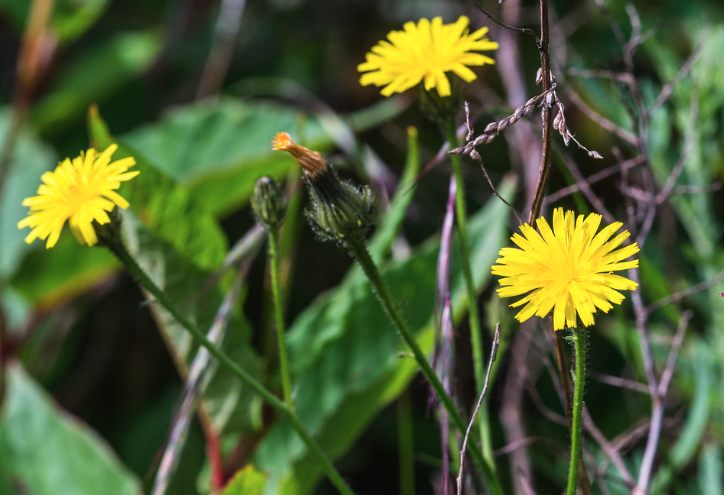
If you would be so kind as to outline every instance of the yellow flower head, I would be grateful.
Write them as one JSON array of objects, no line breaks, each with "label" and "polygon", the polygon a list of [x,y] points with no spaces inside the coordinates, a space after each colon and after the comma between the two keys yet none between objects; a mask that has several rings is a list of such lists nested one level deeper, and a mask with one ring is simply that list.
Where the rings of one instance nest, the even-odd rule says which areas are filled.
[{"label": "yellow flower head", "polygon": [[358,70],[366,73],[361,76],[360,83],[364,85],[374,84],[379,87],[385,86],[381,93],[385,96],[389,96],[396,92],[403,92],[424,80],[425,90],[436,88],[441,97],[451,96],[450,84],[445,73],[451,71],[467,82],[473,81],[477,76],[467,66],[479,66],[495,63],[492,58],[473,52],[485,50],[494,50],[498,48],[498,44],[485,38],[488,28],[482,28],[471,34],[468,33],[469,18],[461,16],[456,23],[444,25],[440,16],[431,21],[423,18],[416,24],[412,22],[405,23],[403,31],[393,31],[388,34],[387,40],[380,41],[366,56],[366,62],[359,65]]},{"label": "yellow flower head", "polygon": [[585,326],[594,324],[594,315],[597,309],[607,312],[613,307],[611,303],[620,304],[625,297],[617,290],[636,290],[637,284],[628,279],[611,273],[639,266],[638,260],[622,261],[640,251],[636,243],[617,249],[630,234],[626,230],[610,240],[612,235],[622,227],[622,222],[616,222],[606,227],[596,234],[602,218],[600,214],[580,215],[575,219],[572,211],[563,212],[562,207],[554,210],[552,231],[544,218],[538,218],[536,223],[540,234],[528,224],[521,226],[522,236],[516,233],[511,239],[519,248],[502,248],[491,273],[501,276],[498,292],[500,297],[526,296],[510,306],[515,307],[526,305],[515,317],[520,323],[534,316],[545,317],[553,310],[554,329],[560,330],[567,326],[573,329],[577,323],[576,312]]},{"label": "yellow flower head", "polygon": [[56,244],[67,219],[73,233],[80,243],[92,246],[97,243],[97,237],[92,224],[95,220],[101,225],[110,222],[108,214],[116,205],[124,209],[129,206],[128,202],[116,192],[121,182],[130,180],[140,172],[125,172],[136,163],[132,156],[111,163],[111,157],[118,145],[113,144],[99,155],[93,148],[72,160],[66,159],[58,165],[54,171],[44,173],[41,178],[42,182],[37,191],[38,196],[27,198],[21,204],[31,207],[27,217],[18,223],[18,228],[32,227],[32,230],[25,240],[28,244],[37,238],[47,240],[46,247],[51,248]]}]

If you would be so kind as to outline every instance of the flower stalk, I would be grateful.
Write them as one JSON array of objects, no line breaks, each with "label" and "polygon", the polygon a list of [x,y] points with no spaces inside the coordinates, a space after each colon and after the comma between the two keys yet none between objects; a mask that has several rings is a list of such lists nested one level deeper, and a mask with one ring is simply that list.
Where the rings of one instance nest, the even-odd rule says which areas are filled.
[{"label": "flower stalk", "polygon": [[268,253],[270,264],[270,271],[275,321],[279,355],[280,368],[284,401],[289,408],[293,408],[293,402],[291,392],[291,384],[283,314],[283,306],[280,287],[279,264],[280,255],[279,240],[279,230],[271,227],[268,231]]},{"label": "flower stalk", "polygon": [[[397,310],[391,293],[365,245],[365,235],[374,220],[373,197],[368,187],[358,188],[348,182],[341,181],[332,167],[326,164],[319,153],[310,150],[293,142],[287,133],[278,133],[272,143],[274,150],[290,152],[303,170],[312,205],[306,212],[310,225],[321,241],[331,241],[347,251],[356,259],[372,286],[385,312],[404,341],[412,352],[423,373],[460,433],[465,434],[467,426],[449,395],[421,349],[405,321]],[[502,495],[502,490],[493,470],[477,446],[471,445],[469,449],[475,462],[480,468],[493,495]]]},{"label": "flower stalk", "polygon": [[572,407],[571,438],[571,451],[569,471],[566,495],[576,495],[579,475],[579,467],[581,455],[582,414],[585,378],[586,345],[586,333],[585,329],[579,328],[575,328],[571,338],[574,342],[575,350],[575,376],[574,395]]},{"label": "flower stalk", "polygon": [[[358,262],[367,277],[383,308],[403,340],[412,352],[422,372],[440,400],[455,426],[461,434],[465,434],[467,427],[451,398],[445,391],[443,386],[406,323],[397,310],[391,293],[365,246],[363,239],[356,237],[347,241],[347,246],[351,254]],[[489,463],[485,460],[480,449],[472,443],[468,448],[475,463],[479,466],[491,492],[495,495],[502,495],[502,490],[494,471]]]},{"label": "flower stalk", "polygon": [[283,305],[280,286],[280,234],[280,228],[284,221],[287,206],[282,186],[271,177],[263,176],[256,181],[251,199],[252,210],[257,221],[263,225],[268,235],[268,253],[272,291],[273,307],[278,347],[281,378],[284,401],[289,408],[293,409],[293,402],[291,394],[291,385],[283,313]]},{"label": "flower stalk", "polygon": [[108,248],[142,287],[150,293],[193,337],[202,346],[245,385],[249,387],[286,419],[315,458],[331,482],[342,495],[354,495],[354,493],[334,467],[329,459],[309,433],[306,428],[292,408],[282,401],[245,371],[204,335],[197,326],[181,313],[175,306],[163,290],[159,288],[129,253],[119,236],[99,237],[100,244]]},{"label": "flower stalk", "polygon": [[[482,390],[485,377],[483,359],[484,351],[482,342],[479,312],[477,302],[477,294],[472,274],[467,229],[467,215],[461,161],[459,155],[450,155],[452,166],[457,188],[457,193],[455,199],[456,216],[458,232],[460,239],[460,250],[463,275],[469,303],[468,311],[471,339],[471,344],[473,352],[474,375],[476,390]],[[482,414],[480,418],[479,426],[482,445],[486,460],[492,465],[492,447],[489,432],[488,418],[487,414]],[[445,126],[450,149],[457,145],[457,137],[454,116],[452,115],[446,119]]]}]

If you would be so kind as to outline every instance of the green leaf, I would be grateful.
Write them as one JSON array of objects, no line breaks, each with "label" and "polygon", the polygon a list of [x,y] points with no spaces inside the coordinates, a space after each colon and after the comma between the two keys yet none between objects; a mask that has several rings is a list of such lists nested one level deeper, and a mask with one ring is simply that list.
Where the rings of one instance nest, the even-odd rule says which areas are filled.
[{"label": "green leaf", "polygon": [[[170,244],[147,229],[132,212],[123,211],[123,228],[129,252],[152,279],[168,296],[178,308],[205,333],[210,329],[223,298],[222,291],[218,284],[207,288],[213,274],[191,263]],[[215,362],[210,365],[206,378],[207,384],[203,394],[203,406],[212,418],[212,424],[218,433],[233,432],[237,434],[252,430],[253,399],[257,396],[225,368],[216,366]],[[150,308],[181,376],[185,377],[198,348],[191,336],[175,318],[158,304],[151,304]],[[255,378],[261,379],[261,368],[260,361],[250,343],[251,330],[247,321],[236,311],[228,323],[226,338],[221,346],[229,356]]]},{"label": "green leaf", "polygon": [[[392,401],[409,383],[416,371],[416,363],[398,356],[404,347],[364,278],[351,273],[337,289],[319,298],[301,314],[289,331],[288,345],[296,388],[295,403],[299,415],[326,452],[337,458],[350,446],[377,412]],[[390,264],[383,269],[383,276],[402,305],[402,311],[425,352],[432,349],[432,322],[436,279],[435,270],[440,241],[435,238],[423,246],[407,261]],[[318,480],[319,471],[308,456],[301,442],[285,422],[279,420],[256,452],[256,465],[272,474],[264,493],[307,494]],[[491,273],[489,269],[507,236],[507,206],[494,198],[484,209],[470,219],[469,235],[471,244],[472,265],[480,268],[474,273],[476,285],[480,291]],[[453,301],[455,314],[459,317],[464,310],[465,290],[459,264],[456,259],[453,263]],[[500,189],[504,196],[512,195],[512,184],[508,181]]]},{"label": "green leaf", "polygon": [[[25,128],[21,128],[16,138],[10,162],[10,170],[0,196],[0,237],[2,244],[0,251],[0,280],[9,278],[16,272],[25,253],[32,248],[23,240],[29,233],[31,229],[18,230],[17,223],[28,215],[29,208],[22,205],[22,201],[27,197],[34,196],[41,182],[40,178],[43,173],[54,167],[57,161],[53,151],[41,142]],[[3,107],[0,111],[0,154],[4,153],[2,147],[7,144],[6,137],[11,125],[11,110]],[[37,241],[34,246],[39,249],[41,242]]]},{"label": "green leaf", "polygon": [[720,446],[712,443],[708,443],[702,448],[702,452],[700,456],[699,473],[699,488],[698,493],[710,495],[724,495],[724,489],[722,485],[722,480],[724,480],[724,467],[722,463],[722,456]]},{"label": "green leaf", "polygon": [[48,310],[86,291],[117,270],[118,265],[112,256],[106,250],[95,247],[81,246],[69,232],[65,232],[61,237],[57,245],[47,251],[44,247],[32,251],[25,257],[18,271],[11,281],[11,286],[37,308]]},{"label": "green leaf", "polygon": [[[131,208],[149,229],[172,246],[200,268],[210,270],[218,267],[226,254],[228,249],[225,235],[215,219],[207,211],[191,198],[185,188],[152,166],[142,154],[118,142],[118,149],[112,158],[117,159],[133,155],[137,165],[132,169],[141,172],[138,176],[122,185],[119,192],[130,204]],[[95,147],[101,150],[116,142],[94,106],[89,113],[89,125],[91,137]]]},{"label": "green leaf", "polygon": [[22,368],[18,363],[12,363],[6,368],[8,389],[0,426],[0,493],[24,493],[36,495],[75,494],[133,495],[141,493],[140,483],[118,460],[102,439],[85,425],[57,408],[41,388]]},{"label": "green leaf", "polygon": [[278,131],[291,132],[300,142],[314,149],[322,149],[332,142],[324,133],[317,119],[309,118],[305,120],[302,139],[298,135],[300,111],[293,107],[270,103],[223,98],[217,101],[206,101],[172,110],[165,114],[159,122],[142,127],[122,137],[123,141],[143,155],[157,168],[188,187],[195,199],[208,210],[218,214],[227,213],[247,202],[256,179],[265,174],[278,178],[284,177],[296,164],[289,156],[271,151],[271,142]]},{"label": "green leaf", "polygon": [[111,96],[130,81],[138,77],[147,70],[162,48],[162,39],[160,35],[148,32],[133,32],[116,35],[105,42],[91,48],[81,57],[65,65],[49,90],[48,95],[36,104],[30,114],[30,120],[42,135],[65,130],[72,121],[81,121],[89,105],[100,103]]},{"label": "green leaf", "polygon": [[266,481],[267,476],[250,464],[237,472],[233,478],[226,486],[220,495],[261,495]]},{"label": "green leaf", "polygon": [[378,262],[385,256],[399,233],[406,214],[415,192],[417,176],[421,166],[417,128],[408,127],[408,152],[405,169],[398,185],[397,191],[386,212],[369,243],[369,250],[373,259]]}]

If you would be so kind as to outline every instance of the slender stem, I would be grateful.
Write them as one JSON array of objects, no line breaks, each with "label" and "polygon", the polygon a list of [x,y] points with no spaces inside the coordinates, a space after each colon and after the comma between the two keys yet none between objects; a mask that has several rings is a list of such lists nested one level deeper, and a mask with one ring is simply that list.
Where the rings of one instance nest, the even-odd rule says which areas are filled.
[{"label": "slender stem", "polygon": [[284,401],[290,409],[294,408],[291,393],[291,384],[285,335],[283,312],[283,304],[281,296],[279,272],[279,232],[277,228],[268,228],[268,235],[269,256],[271,271],[271,280],[276,331],[278,344],[280,366]]},{"label": "slender stem", "polygon": [[[484,385],[485,376],[484,367],[484,355],[476,290],[472,275],[467,230],[467,214],[461,163],[459,155],[450,155],[457,191],[455,198],[456,218],[460,240],[460,249],[463,274],[469,302],[468,310],[474,368],[474,374],[476,390],[481,390]],[[492,446],[490,440],[488,418],[487,414],[482,414],[479,421],[480,433],[484,457],[489,464],[493,466]],[[447,137],[451,148],[458,145],[454,118],[448,118],[446,124]]]},{"label": "slender stem", "polygon": [[247,386],[259,395],[271,406],[284,416],[315,458],[331,482],[342,495],[355,495],[315,441],[294,411],[239,366],[218,347],[214,344],[187,318],[176,308],[164,291],[159,288],[128,252],[120,240],[110,239],[104,239],[106,247],[113,253],[140,285],[146,289],[185,329],[225,367],[243,382]]},{"label": "slender stem", "polygon": [[575,379],[571,435],[571,452],[568,482],[566,495],[576,495],[579,475],[579,469],[581,450],[582,417],[585,375],[586,345],[586,338],[585,329],[577,328],[573,330],[573,335],[575,346]]},{"label": "slender stem", "polygon": [[[389,289],[369,254],[361,238],[355,237],[347,240],[347,246],[362,268],[376,293],[381,304],[402,338],[410,349],[427,380],[435,392],[436,396],[440,400],[459,432],[464,435],[467,427],[451,398],[445,391],[443,386],[404,320],[396,309],[393,299]],[[495,495],[502,495],[502,489],[492,467],[484,458],[480,449],[472,443],[468,448],[475,462],[479,466],[491,492]]]}]

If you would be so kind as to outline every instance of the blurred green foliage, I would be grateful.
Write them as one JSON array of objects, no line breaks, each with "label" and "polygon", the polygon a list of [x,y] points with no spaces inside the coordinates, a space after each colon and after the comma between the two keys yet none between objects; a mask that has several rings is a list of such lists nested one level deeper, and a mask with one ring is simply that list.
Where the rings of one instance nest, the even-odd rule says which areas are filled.
[{"label": "blurred green foliage", "polygon": [[[372,45],[408,20],[439,15],[449,20],[466,13],[474,26],[490,25],[470,1],[246,1],[240,27],[229,43],[231,60],[211,98],[200,98],[200,81],[219,50],[220,2],[56,0],[43,45],[40,71],[15,139],[6,139],[13,124],[15,70],[32,1],[0,0],[0,156],[7,152],[11,169],[0,197],[0,317],[5,324],[0,350],[4,388],[0,421],[0,494],[142,493],[150,489],[182,385],[198,347],[168,313],[148,303],[105,250],[80,246],[65,232],[56,248],[25,244],[16,223],[27,214],[21,199],[34,195],[41,174],[85,148],[120,144],[115,158],[134,155],[140,175],[120,190],[132,205],[123,218],[130,251],[181,308],[203,328],[209,327],[230,284],[221,267],[231,247],[254,224],[247,205],[255,179],[265,174],[288,182],[290,195],[301,187],[297,165],[287,155],[271,153],[270,142],[276,132],[285,131],[339,165],[343,176],[374,185],[381,215],[369,246],[425,351],[432,351],[437,260],[449,172],[447,163],[418,176],[444,143],[437,128],[424,119],[406,95],[382,101],[375,88],[360,88],[356,68]],[[303,203],[293,202],[284,237],[288,334],[295,399],[300,416],[358,493],[398,493],[395,400],[409,388],[413,401],[416,494],[432,494],[440,468],[439,426],[434,412],[427,412],[427,390],[360,272],[336,247],[316,242],[302,219]],[[718,1],[636,3],[644,29],[655,29],[635,55],[636,76],[648,107],[704,38],[698,60],[651,118],[646,146],[655,177],[663,185],[688,145],[688,156],[677,183],[695,192],[675,194],[663,206],[641,256],[642,292],[647,303],[717,276],[724,266],[721,189],[707,189],[724,181],[724,11]],[[684,308],[694,313],[674,375],[651,493],[722,494],[724,307],[721,284],[651,314],[650,327],[658,372],[666,362],[672,335]],[[205,384],[199,422],[195,422],[170,494],[210,493],[214,472],[205,450],[218,441],[226,493],[333,493],[292,429],[222,369],[213,369]],[[627,131],[637,133],[630,95],[622,82],[575,76],[568,68],[623,70],[622,52],[607,20],[591,1],[551,3],[560,30],[551,47],[569,125],[578,139],[605,155],[605,161],[589,161],[583,151],[567,149],[587,177],[636,154],[632,146],[602,129],[566,100],[566,86],[576,90],[592,109]],[[471,252],[485,322],[502,320],[503,341],[489,400],[494,449],[505,446],[502,404],[517,325],[495,296],[488,269],[515,226],[507,207],[494,196],[475,162],[467,168]],[[568,432],[541,415],[541,405],[561,416],[563,409],[542,364],[550,355],[535,349],[548,345],[541,331],[529,352],[532,394],[520,402],[528,436],[541,440],[528,448],[537,494],[559,493],[568,469],[566,450]],[[275,390],[279,389],[263,255],[252,266],[243,301],[234,308],[224,348],[243,368]],[[628,469],[637,475],[647,437],[630,431],[649,418],[650,397],[590,380],[585,403],[606,438],[632,437],[620,447]],[[645,383],[645,370],[629,302],[598,320],[592,333],[589,370]],[[507,133],[480,152],[500,194],[525,211],[526,174],[512,158],[524,143],[506,142]],[[464,292],[454,249],[452,286],[458,352],[456,394],[465,413],[479,392],[473,389]],[[469,91],[476,128],[510,113],[506,84],[494,68],[485,67]],[[618,219],[627,217],[618,174],[592,187]],[[527,96],[536,94],[537,48],[521,35],[519,57]],[[612,494],[631,493],[610,463],[601,474]],[[624,2],[605,2],[628,37],[632,26]],[[563,165],[551,173],[550,192],[575,182]],[[525,0],[520,23],[536,27],[537,3]],[[495,460],[508,491],[514,476],[507,455]],[[581,191],[559,204],[592,210]],[[600,446],[588,438],[589,456],[598,463],[608,462]],[[483,2],[497,14],[497,2]]]}]

